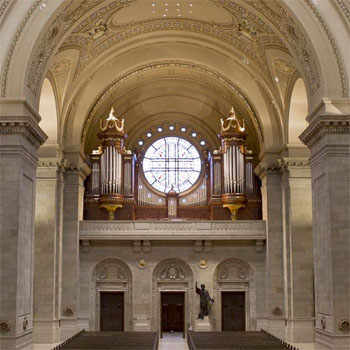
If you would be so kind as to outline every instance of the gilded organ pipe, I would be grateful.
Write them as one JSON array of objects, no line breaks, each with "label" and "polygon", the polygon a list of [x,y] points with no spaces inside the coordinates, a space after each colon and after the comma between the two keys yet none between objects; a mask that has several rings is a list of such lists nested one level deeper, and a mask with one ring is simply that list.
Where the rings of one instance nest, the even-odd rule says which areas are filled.
[{"label": "gilded organ pipe", "polygon": [[247,135],[245,132],[245,123],[243,118],[242,124],[237,120],[233,106],[230,111],[229,116],[226,120],[221,119],[221,129],[220,133],[221,143],[221,153],[223,153],[224,179],[224,192],[222,195],[222,199],[223,207],[230,210],[232,220],[237,220],[238,211],[245,206],[246,201],[245,186],[245,140]]}]

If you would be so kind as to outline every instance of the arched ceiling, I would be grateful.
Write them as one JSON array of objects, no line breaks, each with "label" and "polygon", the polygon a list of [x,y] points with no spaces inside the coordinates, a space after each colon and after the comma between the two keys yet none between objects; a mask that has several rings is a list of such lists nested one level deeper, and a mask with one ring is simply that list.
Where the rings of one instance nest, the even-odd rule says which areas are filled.
[{"label": "arched ceiling", "polygon": [[[38,0],[30,10],[34,13],[39,10],[36,20],[46,20],[45,25],[38,35],[27,66],[26,87],[31,95],[38,100],[42,82],[48,72],[56,91],[62,138],[60,142],[65,150],[79,150],[87,152],[95,147],[99,118],[106,117],[112,105],[120,117],[125,118],[129,144],[135,143],[148,127],[150,122],[157,124],[159,119],[170,120],[175,117],[198,129],[212,147],[216,147],[220,118],[227,116],[230,106],[234,105],[240,118],[245,118],[251,136],[249,142],[256,151],[278,151],[286,142],[286,111],[289,107],[286,97],[294,76],[299,75],[304,81],[309,99],[319,94],[325,80],[316,51],[308,34],[285,1],[243,0],[72,0]],[[2,82],[2,96],[6,95],[6,85],[10,76],[9,69],[4,71]],[[336,73],[341,71],[341,60],[336,56],[334,68]],[[300,0],[298,11],[304,6],[310,0]],[[347,92],[342,79],[343,95]]]}]

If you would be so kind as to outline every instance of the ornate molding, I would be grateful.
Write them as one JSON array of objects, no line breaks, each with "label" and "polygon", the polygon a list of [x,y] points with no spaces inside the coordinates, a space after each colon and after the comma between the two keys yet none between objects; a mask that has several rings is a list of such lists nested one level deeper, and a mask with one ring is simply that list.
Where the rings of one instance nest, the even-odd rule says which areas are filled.
[{"label": "ornate molding", "polygon": [[39,148],[48,138],[46,134],[41,130],[39,126],[29,119],[19,118],[12,118],[14,119],[4,120],[0,119],[0,135],[9,135],[20,134],[36,147]]},{"label": "ornate molding", "polygon": [[[338,49],[337,43],[333,37],[331,32],[328,26],[318,10],[311,0],[304,0],[308,6],[312,11],[320,23],[322,28],[326,34],[329,41],[333,50],[333,52],[336,58],[338,68],[338,72],[341,80],[341,85],[342,89],[343,97],[345,97],[349,96],[349,92],[348,88],[346,75],[344,65]],[[338,4],[344,1],[338,0],[336,0]]]},{"label": "ornate molding", "polygon": [[193,63],[180,61],[165,61],[161,62],[156,62],[152,64],[145,64],[127,72],[121,76],[107,88],[104,91],[99,97],[91,109],[89,114],[85,121],[81,139],[84,142],[89,128],[93,120],[97,110],[107,96],[111,94],[116,87],[130,77],[134,76],[150,70],[151,69],[155,69],[173,67],[193,69],[204,73],[215,78],[224,83],[230,88],[243,103],[249,112],[254,126],[257,132],[259,139],[263,141],[263,133],[255,111],[244,92],[224,76],[218,72],[211,70],[205,66]]},{"label": "ornate molding", "polygon": [[241,240],[266,240],[266,225],[265,221],[244,221],[240,222],[224,221],[208,221],[194,222],[184,221],[180,222],[142,221],[89,221],[80,221],[80,240],[104,239],[108,240],[112,239],[117,240],[177,240],[175,239],[184,240],[232,240],[236,239]]},{"label": "ornate molding", "polygon": [[310,162],[309,158],[303,157],[284,157],[286,158],[278,159],[277,161],[279,166],[281,170],[287,170],[288,168],[295,167],[308,167],[310,166]]},{"label": "ornate molding", "polygon": [[342,0],[335,0],[336,3],[344,15],[344,16],[349,23],[350,21],[350,12],[349,5],[345,2]]},{"label": "ornate molding", "polygon": [[70,163],[68,159],[47,158],[39,158],[38,163],[38,167],[49,168],[56,168],[65,170],[66,169],[69,167],[69,163]]},{"label": "ornate molding", "polygon": [[78,172],[83,179],[85,180],[87,176],[89,176],[91,172],[91,170],[89,166],[85,163],[73,164],[75,163],[67,163],[66,167],[65,168],[66,172],[70,172],[74,173]]},{"label": "ornate molding", "polygon": [[310,148],[319,138],[326,134],[350,134],[350,115],[319,115],[306,129],[299,137],[302,142]]},{"label": "ornate molding", "polygon": [[43,0],[37,0],[29,10],[23,19],[18,28],[12,41],[6,57],[6,58],[2,73],[1,86],[1,95],[2,97],[6,96],[7,82],[10,67],[11,61],[15,48],[24,29],[27,23],[32,15],[41,4]]}]

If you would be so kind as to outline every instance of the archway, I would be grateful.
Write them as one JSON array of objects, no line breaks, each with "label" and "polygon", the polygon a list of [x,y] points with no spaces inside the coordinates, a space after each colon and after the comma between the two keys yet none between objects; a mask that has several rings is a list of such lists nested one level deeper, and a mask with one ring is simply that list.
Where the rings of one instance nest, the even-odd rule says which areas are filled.
[{"label": "archway", "polygon": [[308,100],[305,85],[302,79],[298,78],[295,82],[293,88],[290,99],[289,113],[288,122],[288,147],[301,147],[305,148],[304,144],[300,141],[299,136],[307,127],[306,117],[308,114]]},{"label": "archway", "polygon": [[124,292],[124,330],[128,331],[132,331],[133,327],[133,293],[132,272],[126,263],[119,259],[115,258],[107,258],[98,263],[92,271],[91,282],[91,302],[90,306],[91,310],[90,317],[90,330],[100,331],[100,298],[101,292]]},{"label": "archway", "polygon": [[256,330],[256,298],[254,272],[249,264],[238,258],[231,258],[225,260],[218,264],[214,271],[213,292],[213,298],[215,299],[213,320],[216,320],[215,325],[215,330],[220,331],[222,330],[222,319],[221,315],[222,311],[222,292],[245,292],[245,331],[251,331]]},{"label": "archway", "polygon": [[184,292],[185,296],[185,317],[184,324],[185,330],[190,325],[194,325],[194,304],[193,302],[194,298],[193,275],[192,270],[188,264],[182,260],[175,258],[170,258],[162,261],[154,268],[152,279],[152,313],[151,311],[152,319],[152,330],[160,332],[161,327],[160,323],[161,323],[160,313],[161,307],[160,302],[161,296],[161,292]]}]

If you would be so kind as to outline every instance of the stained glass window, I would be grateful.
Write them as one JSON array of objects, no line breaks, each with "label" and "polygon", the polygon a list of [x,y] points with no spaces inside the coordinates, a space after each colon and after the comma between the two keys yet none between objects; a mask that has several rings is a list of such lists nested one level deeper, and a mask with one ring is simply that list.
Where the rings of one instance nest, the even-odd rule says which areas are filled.
[{"label": "stained glass window", "polygon": [[157,190],[167,193],[173,185],[175,191],[178,193],[182,192],[190,188],[197,181],[201,171],[201,161],[200,156],[196,148],[189,142],[184,139],[177,137],[165,137],[154,142],[146,151],[143,162],[143,172],[148,182]]}]

